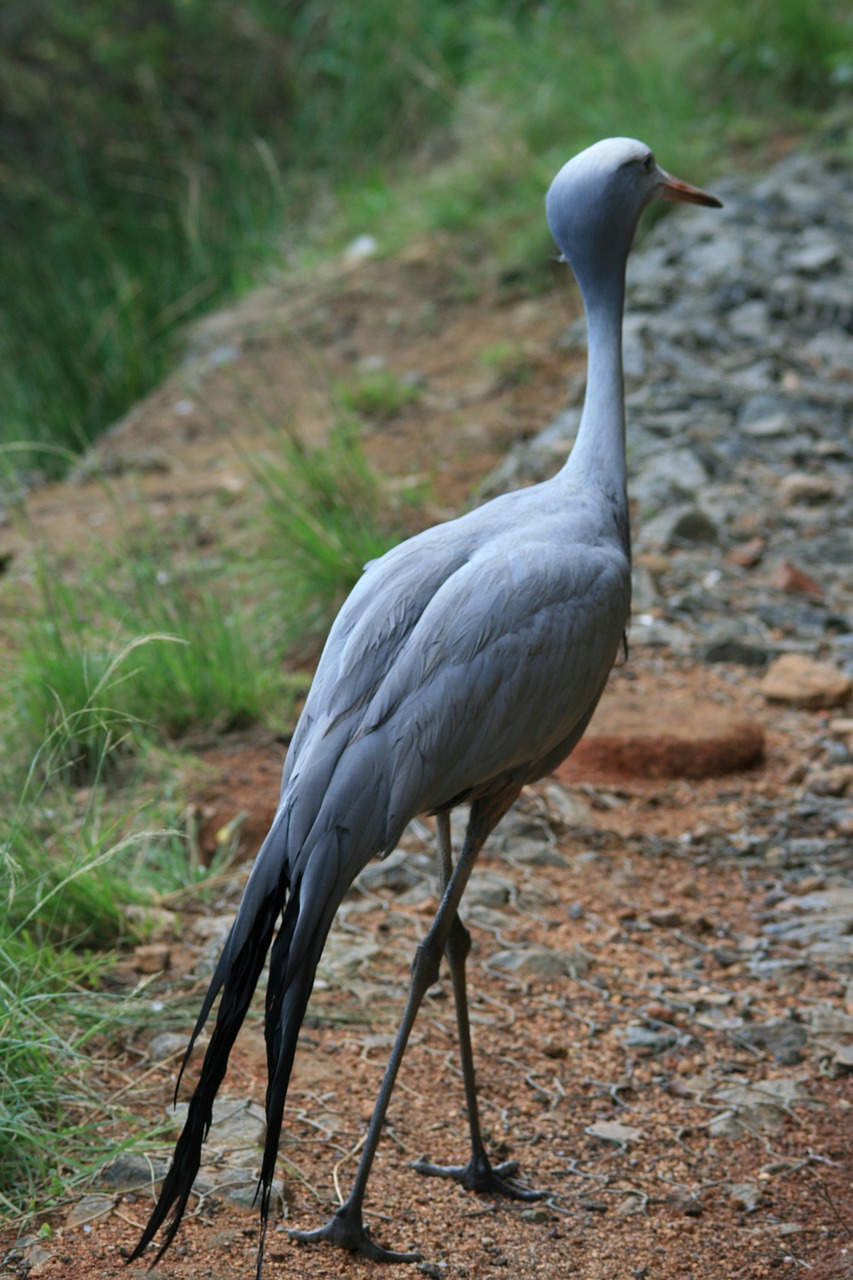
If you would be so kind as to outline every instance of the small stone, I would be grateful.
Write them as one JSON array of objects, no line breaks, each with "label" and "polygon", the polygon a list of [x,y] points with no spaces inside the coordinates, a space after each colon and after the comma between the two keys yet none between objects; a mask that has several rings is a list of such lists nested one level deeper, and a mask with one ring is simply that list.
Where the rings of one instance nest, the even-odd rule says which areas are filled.
[{"label": "small stone", "polygon": [[354,238],[347,246],[344,251],[344,261],[350,265],[356,265],[374,256],[378,249],[378,243],[374,235],[363,233]]},{"label": "small stone", "polygon": [[164,1032],[154,1037],[149,1044],[149,1057],[154,1062],[162,1062],[172,1057],[185,1053],[188,1046],[188,1035],[172,1032]]},{"label": "small stone", "polygon": [[729,1196],[733,1204],[738,1208],[747,1212],[754,1212],[762,1202],[763,1198],[762,1189],[753,1183],[744,1182],[731,1184],[729,1188]]},{"label": "small stone", "polygon": [[115,1206],[115,1199],[111,1196],[94,1194],[85,1196],[69,1208],[64,1224],[68,1227],[80,1226],[111,1213]]},{"label": "small stone", "polygon": [[589,1136],[602,1141],[619,1145],[640,1141],[644,1136],[643,1131],[634,1127],[622,1124],[615,1121],[601,1121],[585,1127],[584,1132]]},{"label": "small stone", "polygon": [[521,1211],[520,1217],[523,1221],[533,1223],[543,1223],[551,1221],[554,1216],[548,1210],[542,1207],[533,1207]]},{"label": "small stone", "polygon": [[849,717],[840,717],[831,719],[828,727],[829,733],[843,744],[848,752],[853,751],[853,718]]},{"label": "small stone", "polygon": [[658,1054],[672,1048],[677,1043],[679,1036],[677,1030],[654,1030],[635,1024],[631,1024],[621,1034],[621,1038],[626,1048],[634,1051],[643,1056]]},{"label": "small stone", "polygon": [[813,239],[811,243],[807,243],[791,254],[789,258],[789,265],[795,270],[806,275],[817,275],[839,264],[839,249],[837,243],[828,236]]},{"label": "small stone", "polygon": [[681,912],[673,908],[662,908],[664,909],[653,910],[648,913],[648,919],[651,924],[658,927],[671,928],[675,928],[680,927],[683,923],[683,917]]},{"label": "small stone", "polygon": [[772,580],[774,587],[787,593],[807,595],[819,600],[824,597],[824,590],[814,579],[789,561],[783,560],[777,566],[773,574]]},{"label": "small stone", "polygon": [[[263,1110],[249,1099],[219,1096],[213,1104],[209,1139],[211,1143],[227,1143],[230,1148],[248,1147],[253,1148],[262,1145],[266,1132],[266,1120]],[[168,1119],[176,1129],[183,1128],[189,1107],[188,1103],[181,1102],[168,1109]]]},{"label": "small stone", "polygon": [[566,1045],[558,1041],[550,1040],[543,1045],[542,1050],[543,1054],[549,1058],[556,1060],[562,1060],[567,1058],[568,1054],[568,1050]]},{"label": "small stone", "polygon": [[783,437],[791,433],[792,429],[792,423],[789,417],[783,412],[772,412],[758,419],[744,422],[741,429],[745,435],[760,439],[771,439]]},{"label": "small stone", "polygon": [[739,567],[750,568],[758,564],[761,560],[766,549],[766,540],[758,535],[731,549],[725,556],[726,561]]},{"label": "small stone", "polygon": [[685,543],[715,544],[718,540],[718,530],[713,521],[702,511],[698,508],[691,508],[684,512],[672,523],[667,540],[667,546],[676,547]]},{"label": "small stone", "polygon": [[581,976],[589,969],[591,957],[579,947],[570,952],[559,952],[543,946],[531,946],[506,949],[493,955],[491,963],[508,972],[530,977],[551,978],[571,976]]},{"label": "small stone", "polygon": [[171,963],[171,948],[166,944],[158,943],[140,945],[134,948],[133,957],[133,967],[138,973],[151,974],[161,972],[169,968]]},{"label": "small stone", "polygon": [[666,1196],[666,1202],[689,1218],[697,1218],[702,1216],[703,1210],[700,1199],[690,1194],[685,1188],[677,1188]]},{"label": "small stone", "polygon": [[799,504],[815,505],[830,501],[835,495],[835,486],[830,480],[824,477],[802,472],[794,472],[784,477],[779,486],[779,497],[783,506],[791,506]]},{"label": "small stone", "polygon": [[770,1052],[780,1065],[793,1065],[799,1062],[808,1040],[808,1032],[806,1027],[792,1018],[783,1016],[769,1019],[764,1022],[748,1025],[737,1032],[737,1039],[755,1048],[763,1048]]},{"label": "small stone", "polygon": [[811,793],[818,796],[832,796],[839,797],[848,794],[853,784],[853,766],[846,764],[841,764],[822,770],[815,770],[807,773],[808,788]]},{"label": "small stone", "polygon": [[768,660],[768,653],[766,649],[745,642],[737,638],[731,638],[708,644],[702,654],[707,663],[729,663],[749,667],[762,667],[766,665]]},{"label": "small stone", "polygon": [[780,656],[771,666],[759,684],[759,688],[766,700],[810,710],[817,710],[842,706],[847,702],[853,689],[853,681],[842,672],[833,667],[800,654],[791,653]]},{"label": "small stone", "polygon": [[159,1160],[153,1160],[130,1153],[121,1153],[101,1171],[98,1179],[99,1183],[123,1191],[139,1189],[161,1181],[167,1170],[167,1162]]}]

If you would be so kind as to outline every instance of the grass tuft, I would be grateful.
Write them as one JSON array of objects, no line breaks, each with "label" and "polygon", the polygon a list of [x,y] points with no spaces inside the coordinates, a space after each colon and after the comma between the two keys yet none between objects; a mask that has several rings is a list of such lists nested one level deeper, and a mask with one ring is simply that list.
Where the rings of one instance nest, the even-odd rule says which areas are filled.
[{"label": "grass tuft", "polygon": [[404,536],[402,516],[390,507],[379,481],[366,460],[355,424],[345,421],[332,429],[326,445],[311,447],[292,435],[285,436],[280,445],[281,461],[257,471],[257,478],[265,490],[273,556],[280,566],[283,620],[291,640],[323,634],[368,562],[381,556]]}]

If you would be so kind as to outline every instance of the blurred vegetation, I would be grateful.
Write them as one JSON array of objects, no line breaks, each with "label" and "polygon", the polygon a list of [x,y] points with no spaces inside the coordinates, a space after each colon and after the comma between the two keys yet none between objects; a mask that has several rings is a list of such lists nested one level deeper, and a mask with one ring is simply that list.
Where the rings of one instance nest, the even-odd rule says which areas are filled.
[{"label": "blurred vegetation", "polygon": [[[0,16],[0,403],[0,438],[82,447],[160,379],[176,357],[176,337],[185,323],[332,224],[340,230],[392,208],[403,236],[412,224],[483,230],[509,268],[526,269],[548,246],[539,211],[541,192],[555,165],[602,133],[629,133],[664,142],[668,164],[708,162],[725,147],[764,140],[771,130],[802,130],[851,90],[853,21],[848,7],[793,0],[678,6],[658,0],[414,0],[288,0],[90,0],[84,5],[42,2],[7,6]],[[38,454],[39,467],[59,470],[59,455]]]}]

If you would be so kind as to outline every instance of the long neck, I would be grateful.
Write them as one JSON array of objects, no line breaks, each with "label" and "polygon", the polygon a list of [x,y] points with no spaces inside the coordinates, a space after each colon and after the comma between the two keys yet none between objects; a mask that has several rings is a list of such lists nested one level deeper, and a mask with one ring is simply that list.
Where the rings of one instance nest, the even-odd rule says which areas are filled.
[{"label": "long neck", "polygon": [[578,434],[563,472],[567,477],[595,484],[621,497],[626,491],[625,422],[622,359],[622,325],[625,283],[624,264],[618,263],[606,273],[597,273],[589,278],[579,277],[587,314],[588,340],[588,367],[585,400]]}]

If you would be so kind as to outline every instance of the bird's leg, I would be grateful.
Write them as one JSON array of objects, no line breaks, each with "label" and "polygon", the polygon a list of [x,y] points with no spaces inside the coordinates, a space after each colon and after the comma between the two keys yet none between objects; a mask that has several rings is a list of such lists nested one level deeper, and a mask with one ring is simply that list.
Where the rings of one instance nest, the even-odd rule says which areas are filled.
[{"label": "bird's leg", "polygon": [[[517,1171],[517,1162],[509,1161],[497,1166],[492,1166],[485,1149],[481,1131],[467,996],[465,964],[471,945],[470,935],[457,912],[453,920],[445,949],[450,969],[455,1001],[460,1055],[472,1150],[468,1164],[459,1166],[443,1166],[421,1158],[412,1166],[422,1174],[456,1180],[467,1189],[486,1194],[499,1194],[522,1200],[540,1199],[545,1193],[521,1187],[511,1180]],[[452,873],[452,861],[449,814],[440,812],[437,816],[437,837],[442,890],[446,889]]]},{"label": "bird's leg", "polygon": [[365,1140],[359,1165],[350,1194],[326,1225],[313,1231],[289,1230],[291,1238],[300,1242],[329,1241],[374,1261],[395,1262],[420,1261],[422,1256],[415,1252],[397,1252],[384,1249],[372,1241],[363,1222],[362,1207],[367,1184],[389,1102],[409,1037],[425,993],[438,979],[441,958],[456,920],[459,903],[479,851],[486,838],[515,797],[516,792],[510,796],[483,801],[473,807],[465,843],[455,868],[451,873],[434,920],[415,955],[409,992],[403,1016],[388,1063]]}]

